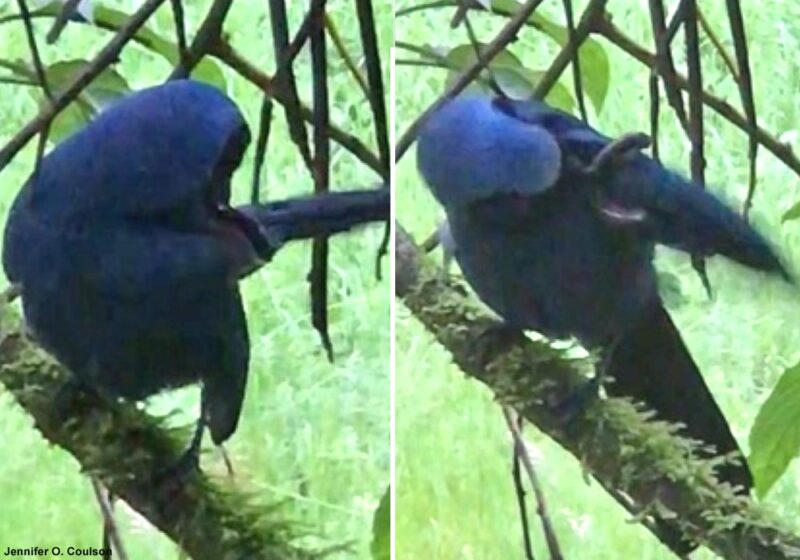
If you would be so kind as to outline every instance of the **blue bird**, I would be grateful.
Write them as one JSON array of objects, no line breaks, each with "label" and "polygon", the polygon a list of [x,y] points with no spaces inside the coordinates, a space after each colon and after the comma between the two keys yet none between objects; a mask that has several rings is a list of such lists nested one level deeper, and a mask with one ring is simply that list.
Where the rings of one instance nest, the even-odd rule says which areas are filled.
[{"label": "blue bird", "polygon": [[20,286],[25,321],[36,340],[73,373],[75,382],[108,398],[142,399],[162,390],[201,381],[201,413],[197,431],[185,455],[194,465],[205,425],[215,445],[229,438],[237,427],[246,383],[250,352],[247,325],[237,282],[270,260],[284,242],[336,233],[368,221],[388,220],[390,198],[386,189],[344,192],[238,208],[230,207],[230,181],[251,138],[247,125],[235,104],[215,87],[180,79],[134,93],[115,104],[48,154],[15,198],[5,229],[3,265],[9,281]]},{"label": "blue bird", "polygon": [[655,243],[706,256],[721,255],[754,269],[790,278],[769,244],[737,214],[711,194],[633,148],[618,154],[609,164],[598,166],[617,144],[576,118],[538,102],[474,96],[455,98],[429,117],[419,134],[417,154],[419,171],[446,214],[457,260],[470,287],[513,329],[532,329],[554,338],[574,337],[588,348],[602,350],[602,370],[615,380],[605,388],[610,395],[630,396],[654,409],[662,419],[685,424],[684,434],[713,446],[717,454],[737,454],[742,463],[721,465],[718,476],[748,492],[753,479],[734,437],[661,300],[653,263]]}]

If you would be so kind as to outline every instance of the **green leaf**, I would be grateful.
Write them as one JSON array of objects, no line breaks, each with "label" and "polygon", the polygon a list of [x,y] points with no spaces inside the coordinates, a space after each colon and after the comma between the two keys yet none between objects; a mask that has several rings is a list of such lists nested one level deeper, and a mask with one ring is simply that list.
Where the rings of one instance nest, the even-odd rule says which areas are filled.
[{"label": "green leaf", "polygon": [[[610,79],[610,63],[606,51],[598,41],[590,37],[586,39],[579,49],[580,66],[583,79],[582,83],[585,92],[595,107],[596,112],[601,112],[608,91]],[[531,25],[558,43],[562,47],[568,44],[569,37],[567,28],[549,20],[538,13],[534,13],[528,20]],[[513,14],[519,9],[520,3],[516,0],[492,0],[492,9],[507,14]]]},{"label": "green leaf", "polygon": [[374,514],[373,525],[373,537],[370,548],[373,560],[389,560],[390,556],[391,526],[391,499],[390,492],[391,488],[389,485],[385,491]]},{"label": "green leaf", "polygon": [[[173,66],[177,65],[179,58],[178,48],[176,44],[164,38],[146,26],[142,26],[133,37],[137,43],[147,49],[163,57]],[[128,13],[102,5],[94,5],[93,22],[86,21],[81,23],[87,25],[93,25],[111,31],[118,31],[130,17]],[[191,77],[199,81],[203,81],[223,90],[226,88],[226,80],[222,69],[218,63],[209,57],[204,57],[193,71]],[[54,1],[41,8],[42,13],[53,17],[57,16],[62,8],[62,2]]]},{"label": "green leaf", "polygon": [[[575,112],[576,102],[570,90],[560,82],[556,82],[545,97],[545,101],[550,105],[569,113]],[[540,81],[545,72],[543,71],[531,71],[531,75],[533,79],[533,83],[536,84]]]},{"label": "green leaf", "polygon": [[785,371],[773,391],[759,411],[749,438],[751,451],[748,463],[755,478],[756,492],[762,499],[785,471],[790,463],[800,452],[800,362]]},{"label": "green leaf", "polygon": [[[144,25],[134,36],[138,43],[168,60],[171,65],[176,66],[179,60],[178,48],[176,44],[162,37]],[[225,76],[220,66],[212,59],[205,57],[199,63],[193,71],[190,77],[210,84],[220,89],[224,90],[226,86]],[[96,6],[94,14],[95,21],[98,25],[110,27],[117,30],[127,21],[130,15],[122,11],[104,6]]]},{"label": "green leaf", "polygon": [[[507,50],[502,50],[492,61],[489,66],[493,78],[505,95],[513,99],[532,99],[535,85],[544,73],[527,69],[515,55]],[[455,80],[459,72],[472,65],[477,58],[474,45],[470,44],[456,46],[444,55],[446,62],[455,69],[451,70],[448,79],[448,84]],[[557,83],[546,97],[546,101],[552,105],[571,113],[575,106],[574,98],[569,90],[563,84]],[[472,85],[469,89],[476,89],[486,92],[490,89],[486,83]],[[479,48],[483,50],[487,45],[479,44]]]},{"label": "green leaf", "polygon": [[[445,56],[449,63],[461,69],[471,66],[476,60],[476,50],[475,45],[469,43],[457,46],[451,49]],[[489,66],[491,68],[501,68],[524,69],[523,64],[514,54],[507,50],[503,50],[494,57]],[[478,43],[477,46],[482,52],[488,46],[484,43]]]},{"label": "green leaf", "polygon": [[[87,123],[108,105],[128,94],[131,90],[125,79],[111,67],[105,70],[83,90],[79,97],[65,108],[52,122],[49,132],[49,139],[54,142],[59,141]],[[71,83],[75,75],[89,63],[84,60],[70,60],[55,63],[45,68],[45,76],[52,91],[57,92]],[[37,96],[40,106],[46,105],[49,101],[37,90]]]},{"label": "green leaf", "polygon": [[800,219],[800,202],[798,202],[783,215],[782,220],[784,222],[792,220]]}]

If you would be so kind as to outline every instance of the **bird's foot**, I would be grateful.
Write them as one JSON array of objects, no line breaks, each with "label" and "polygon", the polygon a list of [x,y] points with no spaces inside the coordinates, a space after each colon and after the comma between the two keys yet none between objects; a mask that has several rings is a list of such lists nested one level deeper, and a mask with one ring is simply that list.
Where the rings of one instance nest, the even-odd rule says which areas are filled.
[{"label": "bird's foot", "polygon": [[75,411],[79,410],[83,404],[88,404],[102,398],[100,394],[91,387],[72,375],[68,380],[59,387],[56,392],[53,399],[53,407],[54,417],[62,424],[75,414]]},{"label": "bird's foot", "polygon": [[201,417],[197,423],[191,443],[176,461],[165,468],[157,471],[154,476],[154,482],[155,486],[166,490],[173,489],[180,487],[192,476],[200,472],[200,454],[202,438],[205,425],[204,421]]},{"label": "bird's foot", "polygon": [[520,329],[501,321],[498,321],[486,327],[481,334],[477,342],[476,354],[478,357],[478,362],[481,368],[485,368],[487,366],[499,356],[505,353],[513,347],[526,339],[524,332]]},{"label": "bird's foot", "polygon": [[555,412],[556,416],[563,425],[567,425],[583,414],[588,408],[592,404],[600,397],[600,388],[602,384],[601,376],[597,374],[577,387],[570,395],[560,402],[555,405]]}]

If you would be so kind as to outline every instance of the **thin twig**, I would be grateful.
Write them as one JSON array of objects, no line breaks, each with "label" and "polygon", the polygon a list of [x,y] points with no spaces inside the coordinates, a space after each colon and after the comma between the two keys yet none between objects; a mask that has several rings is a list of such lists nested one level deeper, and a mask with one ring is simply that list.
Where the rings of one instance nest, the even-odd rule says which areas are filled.
[{"label": "thin twig", "polygon": [[658,75],[654,69],[650,74],[648,81],[649,87],[650,109],[650,123],[651,153],[652,157],[658,162],[659,158],[658,132],[659,128],[660,96],[658,81]]},{"label": "thin twig", "polygon": [[46,36],[46,43],[51,44],[57,41],[66,26],[77,10],[81,0],[67,0],[62,7]]},{"label": "thin twig", "polygon": [[[326,49],[323,0],[323,5],[310,33],[313,91],[314,129],[313,133],[314,155],[313,161],[314,179],[314,191],[318,194],[329,191],[330,158],[329,129],[329,102]],[[333,349],[328,326],[328,293],[327,286],[329,245],[327,236],[313,239],[312,250],[312,266],[309,276],[312,305],[312,324],[319,334],[329,361],[333,362]]]},{"label": "thin twig", "polygon": [[320,13],[324,13],[324,3],[318,0],[314,0],[304,18],[295,36],[285,50],[282,57],[278,59],[278,66],[274,78],[276,82],[280,82],[282,74],[289,68],[296,58],[308,39],[311,30],[316,20]]},{"label": "thin twig", "polygon": [[666,29],[666,40],[667,44],[671,44],[682,25],[685,18],[689,0],[680,0],[680,1],[673,14],[673,16],[669,22]]},{"label": "thin twig", "polygon": [[739,0],[726,0],[726,3],[739,73],[737,81],[747,122],[751,131],[748,135],[749,143],[748,157],[749,161],[749,179],[748,190],[743,209],[744,218],[748,219],[756,186],[756,170],[758,143],[753,132],[757,127],[757,119],[747,43],[741,8]]},{"label": "thin twig", "polygon": [[702,30],[712,43],[734,80],[738,82],[739,79],[736,65],[731,56],[724,47],[722,42],[709,23],[698,6],[696,12],[698,21]]},{"label": "thin twig", "polygon": [[465,17],[469,9],[469,5],[471,0],[456,0],[455,3],[456,9],[454,14],[450,22],[451,29],[455,29],[461,24]]},{"label": "thin twig", "polygon": [[649,0],[651,23],[652,31],[656,50],[657,70],[663,81],[667,99],[675,112],[679,122],[685,131],[688,131],[687,117],[680,91],[676,83],[676,72],[666,27],[664,8],[662,0]]},{"label": "thin twig", "polygon": [[522,480],[521,469],[521,461],[516,442],[512,439],[512,475],[520,516],[523,539],[523,544],[526,560],[535,560],[530,534],[530,526],[525,497],[525,492]]},{"label": "thin twig", "polygon": [[417,137],[420,127],[430,114],[436,111],[448,100],[456,96],[470,84],[492,60],[496,56],[515,38],[518,32],[532,13],[536,10],[543,0],[527,0],[510,19],[493,41],[488,44],[481,57],[461,73],[450,87],[421,115],[416,119],[402,135],[396,146],[395,161],[399,161]]},{"label": "thin twig", "polygon": [[171,3],[175,27],[176,39],[178,47],[179,58],[182,68],[188,68],[189,64],[185,26],[185,20],[182,0],[171,0]]},{"label": "thin twig", "polygon": [[[376,141],[382,171],[380,172],[385,188],[390,188],[391,164],[391,151],[388,127],[388,121],[381,63],[373,8],[371,0],[356,0],[356,8],[363,51],[365,60],[369,90],[368,98],[373,115]],[[387,221],[383,237],[378,249],[375,262],[375,274],[377,279],[381,281],[381,262],[388,253],[389,244],[391,237],[391,223]]]},{"label": "thin twig", "polygon": [[40,132],[52,121],[54,117],[70,103],[76,99],[88,84],[108,67],[115,62],[121,50],[133,36],[165,0],[146,0],[136,12],[128,19],[111,40],[93,59],[74,75],[72,81],[64,87],[62,91],[54,97],[53,101],[42,109],[39,114],[20,130],[0,151],[0,172],[33,136]]},{"label": "thin twig", "polygon": [[572,56],[572,63],[574,88],[580,114],[583,121],[588,123],[588,118],[585,103],[582,81],[582,76],[580,64],[580,52],[576,38],[576,32],[574,18],[573,8],[571,0],[562,0],[567,24],[568,38],[568,42]]},{"label": "thin twig", "polygon": [[[783,143],[761,127],[751,128],[745,116],[740,113],[726,101],[704,90],[702,96],[703,103],[739,129],[747,133],[752,132],[759,143],[772,153],[796,174],[800,176],[800,160],[794,154],[790,145]],[[657,64],[655,55],[643,48],[626,35],[607,18],[598,18],[592,31],[598,33],[619,48],[644,65],[652,69]],[[684,76],[676,73],[676,82],[679,88],[688,90],[688,82]]]},{"label": "thin twig", "polygon": [[573,36],[573,40],[563,47],[556,56],[537,84],[533,95],[542,100],[557,82],[563,72],[573,58],[573,49],[579,49],[590,33],[595,21],[602,17],[607,0],[590,0],[586,7],[576,28]]},{"label": "thin twig", "polygon": [[222,27],[232,4],[233,0],[215,0],[209,10],[185,56],[181,56],[178,64],[169,77],[170,80],[187,78],[203,57],[210,52],[221,39],[222,35]]},{"label": "thin twig", "polygon": [[524,440],[514,419],[515,413],[507,406],[502,407],[504,417],[514,442],[516,453],[526,470],[532,486],[537,503],[537,512],[540,516],[543,530],[550,554],[552,560],[563,560],[563,556],[561,552],[555,532],[547,510],[546,500],[542,489],[535,471],[534,465],[527,452]]},{"label": "thin twig", "polygon": [[353,77],[367,100],[369,97],[369,87],[364,76],[348,51],[335,24],[326,12],[325,17],[325,26],[329,36],[336,50],[347,69]]},{"label": "thin twig", "polygon": [[368,97],[373,116],[377,147],[384,171],[381,178],[388,184],[391,161],[387,114],[385,104],[385,93],[382,74],[381,61],[372,4],[371,0],[356,0],[356,7],[359,24],[359,28],[365,60],[370,93]]},{"label": "thin twig", "polygon": [[[463,22],[471,45],[475,54],[476,60],[481,57],[481,48],[480,43],[473,27],[467,11],[465,11],[463,16],[460,18]],[[505,97],[505,93],[500,86],[496,78],[491,63],[486,68],[486,81],[489,87],[495,94],[495,95]],[[479,76],[476,80],[480,78]]]},{"label": "thin twig", "polygon": [[[24,25],[34,67],[37,79],[49,103],[53,104],[53,96],[39,52],[29,11],[25,0],[17,0],[20,12]],[[50,128],[49,123],[41,129],[37,147],[34,168],[34,176],[38,175],[41,163],[45,150]]]},{"label": "thin twig", "polygon": [[[223,39],[212,48],[211,54],[223,62],[245,79],[253,84],[283,106],[286,102],[286,98],[284,93],[278,86],[272,77],[268,76],[238,53],[228,42]],[[329,130],[330,138],[338,143],[352,153],[355,157],[377,173],[382,175],[383,171],[379,158],[356,137],[331,124]],[[301,104],[300,111],[303,120],[313,124],[313,112]]]},{"label": "thin twig", "polygon": [[260,201],[261,183],[261,174],[267,150],[271,128],[273,109],[273,103],[271,98],[265,94],[263,96],[259,122],[258,135],[256,142],[253,175],[251,186],[251,204],[256,204]]},{"label": "thin twig", "polygon": [[[690,166],[692,179],[698,188],[705,188],[705,165],[703,109],[702,94],[703,90],[702,79],[702,67],[700,59],[699,41],[696,12],[697,8],[695,0],[688,0],[684,22],[689,91],[688,89],[689,114],[687,132],[691,143]],[[692,267],[697,273],[704,287],[709,298],[713,296],[704,258],[698,254],[691,254],[691,261]]]},{"label": "thin twig", "polygon": [[[286,103],[283,104],[291,140],[296,146],[305,164],[313,178],[314,172],[314,166],[310,150],[307,132],[300,113],[300,102],[292,63],[280,66],[275,76],[279,88],[284,92]],[[274,50],[276,60],[282,62],[288,58],[286,54],[289,44],[288,19],[284,0],[269,0],[269,8]],[[324,4],[324,0],[316,0],[311,4],[317,6]]]},{"label": "thin twig", "polygon": [[35,87],[40,87],[40,84],[36,80],[24,78],[10,77],[4,76],[0,76],[0,83],[12,85],[19,85]]},{"label": "thin twig", "polygon": [[120,560],[128,560],[128,556],[121,539],[118,527],[116,523],[112,505],[99,482],[95,477],[90,477],[91,484],[103,518],[103,524],[104,542],[106,538]]}]

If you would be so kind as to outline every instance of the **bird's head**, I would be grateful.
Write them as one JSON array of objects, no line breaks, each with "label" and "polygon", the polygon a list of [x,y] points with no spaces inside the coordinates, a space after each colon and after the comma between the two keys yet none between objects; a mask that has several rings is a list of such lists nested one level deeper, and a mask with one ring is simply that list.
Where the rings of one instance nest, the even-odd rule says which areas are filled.
[{"label": "bird's head", "polygon": [[459,206],[502,195],[533,196],[545,191],[557,182],[561,169],[561,151],[552,134],[542,126],[517,118],[503,107],[502,101],[486,96],[469,95],[450,100],[428,118],[422,127],[418,141],[417,159],[420,172],[435,196],[446,208]]}]

